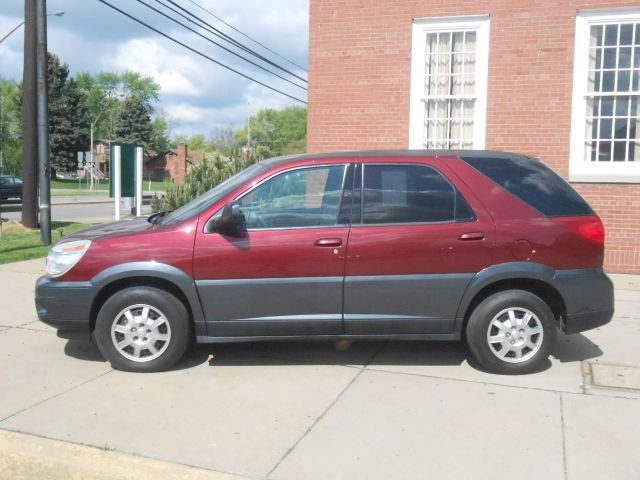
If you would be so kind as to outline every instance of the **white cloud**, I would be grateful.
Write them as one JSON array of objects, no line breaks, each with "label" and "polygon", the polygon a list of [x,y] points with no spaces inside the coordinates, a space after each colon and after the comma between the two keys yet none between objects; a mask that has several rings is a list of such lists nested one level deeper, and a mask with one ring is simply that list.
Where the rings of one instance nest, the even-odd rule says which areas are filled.
[{"label": "white cloud", "polygon": [[193,97],[197,97],[203,92],[196,87],[190,78],[197,74],[199,69],[197,61],[191,57],[174,53],[168,50],[155,39],[145,38],[130,40],[119,46],[114,55],[105,62],[105,68],[111,70],[129,70],[138,72],[143,75],[152,77],[160,86],[163,94],[170,95],[179,95]]},{"label": "white cloud", "polygon": [[[263,108],[279,108],[298,103],[247,80],[195,54],[126,18],[95,1],[48,0],[49,11],[64,10],[64,17],[49,17],[49,48],[70,65],[72,74],[81,71],[96,73],[103,70],[119,71],[132,70],[152,77],[161,85],[161,102],[156,108],[167,116],[175,133],[186,134],[197,132],[208,134],[220,126],[241,126],[246,120],[246,116]],[[274,0],[267,2],[260,0],[195,0],[200,4],[254,38],[300,65],[306,65],[308,34],[308,2],[304,0]],[[210,56],[259,80],[300,98],[306,99],[305,92],[245,63],[206,41],[133,2],[122,2],[118,6]],[[0,74],[18,79],[22,74],[23,31],[19,30],[0,46]],[[227,27],[185,0],[178,0],[181,5],[197,14],[205,21],[302,76],[304,72],[266,51],[245,37]],[[0,15],[0,37],[21,20],[23,0],[0,0],[4,7]]]}]

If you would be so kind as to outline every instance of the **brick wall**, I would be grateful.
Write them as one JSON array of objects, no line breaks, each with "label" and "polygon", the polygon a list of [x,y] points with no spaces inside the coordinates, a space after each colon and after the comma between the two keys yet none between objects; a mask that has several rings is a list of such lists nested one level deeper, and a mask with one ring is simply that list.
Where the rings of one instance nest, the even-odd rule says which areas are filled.
[{"label": "brick wall", "polygon": [[[637,1],[495,0],[419,0],[310,0],[308,151],[315,152],[338,150],[404,148],[408,147],[411,44],[413,18],[486,14],[491,15],[487,109],[486,148],[521,152],[538,156],[566,178],[568,173],[571,119],[575,17],[577,9],[637,6]],[[573,184],[603,218],[607,232],[606,266],[610,271],[640,273],[640,184]]]}]

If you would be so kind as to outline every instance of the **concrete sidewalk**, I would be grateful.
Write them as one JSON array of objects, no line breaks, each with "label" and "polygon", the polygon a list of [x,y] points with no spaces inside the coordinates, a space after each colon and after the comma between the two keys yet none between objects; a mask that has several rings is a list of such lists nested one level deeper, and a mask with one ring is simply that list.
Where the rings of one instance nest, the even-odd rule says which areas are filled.
[{"label": "concrete sidewalk", "polygon": [[[617,289],[616,316],[610,325],[574,336],[560,335],[552,359],[541,373],[512,377],[482,373],[468,364],[465,346],[456,343],[360,342],[343,351],[328,343],[278,343],[195,346],[176,369],[164,373],[141,375],[113,371],[90,342],[60,340],[51,329],[37,321],[33,306],[33,285],[44,264],[42,260],[0,266],[0,430],[0,478],[6,465],[12,465],[11,478],[18,478],[23,469],[51,461],[50,449],[82,459],[72,464],[61,460],[57,468],[78,473],[78,478],[100,478],[100,465],[132,465],[129,478],[144,478],[145,462],[164,462],[166,470],[190,467],[189,474],[234,475],[255,479],[332,479],[498,478],[511,471],[520,479],[640,479],[640,459],[633,448],[640,443],[640,391],[633,388],[640,368],[640,282],[634,276],[614,276]],[[100,449],[73,453],[79,444]],[[39,448],[29,445],[36,435]],[[13,438],[9,432],[30,434]]]}]

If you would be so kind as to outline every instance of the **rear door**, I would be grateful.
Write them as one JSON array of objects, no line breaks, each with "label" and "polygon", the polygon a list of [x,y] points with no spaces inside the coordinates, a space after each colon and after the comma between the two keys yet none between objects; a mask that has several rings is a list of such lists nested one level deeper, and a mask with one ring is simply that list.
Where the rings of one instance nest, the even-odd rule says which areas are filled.
[{"label": "rear door", "polygon": [[474,274],[490,265],[493,240],[493,223],[488,214],[463,184],[458,187],[435,165],[423,163],[386,163],[382,161],[370,161],[359,165],[354,188],[354,196],[361,209],[354,214],[348,245],[344,296],[344,316],[345,332],[349,334],[444,334],[453,332],[456,311],[463,293]]},{"label": "rear door", "polygon": [[342,333],[342,310],[345,252],[349,227],[348,212],[342,214],[343,190],[347,176],[347,163],[333,163],[324,165],[308,165],[279,172],[241,194],[236,200],[246,218],[246,232],[235,236],[204,232],[203,226],[207,219],[201,220],[194,250],[194,274],[205,314],[209,336],[275,336],[333,334]]}]

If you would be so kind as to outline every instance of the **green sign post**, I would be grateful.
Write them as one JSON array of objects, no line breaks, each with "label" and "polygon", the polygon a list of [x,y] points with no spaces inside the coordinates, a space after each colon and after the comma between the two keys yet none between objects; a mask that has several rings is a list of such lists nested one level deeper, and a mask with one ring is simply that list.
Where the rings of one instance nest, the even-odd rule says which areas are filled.
[{"label": "green sign post", "polygon": [[121,175],[121,197],[128,197],[132,198],[136,196],[136,187],[135,183],[136,173],[136,150],[138,147],[145,148],[141,145],[121,143],[110,143],[109,191],[110,198],[115,196],[114,185],[115,185],[114,178],[115,167],[114,166],[114,148],[119,145],[121,153],[121,165],[120,169]]}]

